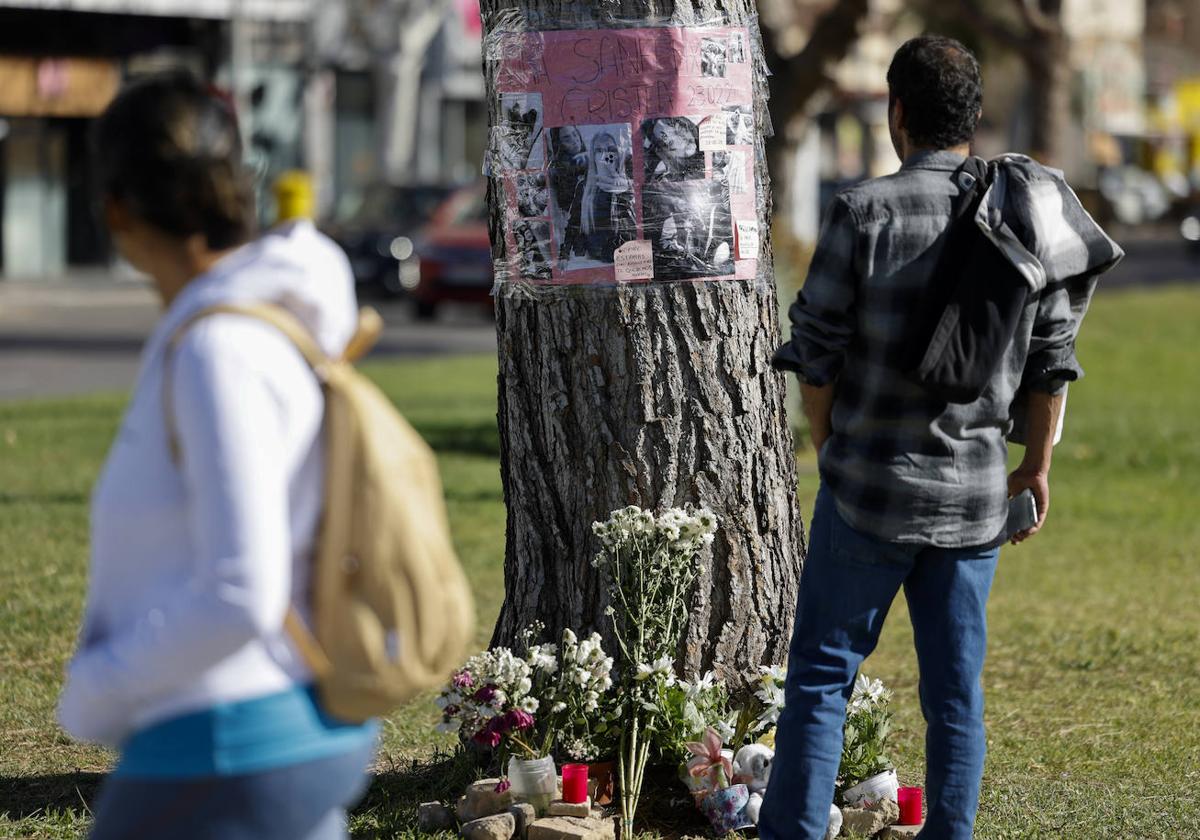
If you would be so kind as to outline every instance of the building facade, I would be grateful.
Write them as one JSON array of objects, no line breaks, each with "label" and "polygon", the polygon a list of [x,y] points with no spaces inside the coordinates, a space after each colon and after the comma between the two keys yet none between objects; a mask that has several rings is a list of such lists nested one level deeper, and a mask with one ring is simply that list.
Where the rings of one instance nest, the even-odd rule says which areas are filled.
[{"label": "building facade", "polygon": [[285,170],[301,168],[313,175],[321,217],[352,215],[369,188],[385,183],[465,181],[478,175],[486,131],[477,0],[0,0],[0,278],[52,278],[82,271],[108,272],[112,251],[100,224],[88,151],[90,125],[123,83],[146,73],[176,67],[189,68],[229,94],[236,103],[249,166],[259,189],[261,222],[273,219],[269,185]]}]

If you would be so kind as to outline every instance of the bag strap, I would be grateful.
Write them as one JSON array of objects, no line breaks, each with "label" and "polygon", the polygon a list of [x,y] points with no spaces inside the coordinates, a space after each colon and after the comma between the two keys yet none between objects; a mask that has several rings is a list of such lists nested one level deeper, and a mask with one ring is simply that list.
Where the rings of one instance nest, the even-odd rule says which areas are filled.
[{"label": "bag strap", "polygon": [[370,307],[361,307],[356,329],[340,359],[333,360],[322,349],[305,326],[284,307],[273,303],[257,302],[241,304],[220,304],[207,307],[188,317],[175,331],[167,343],[164,360],[163,405],[167,422],[168,444],[172,459],[177,465],[182,454],[176,429],[173,395],[172,361],[179,346],[189,329],[199,321],[216,314],[233,314],[254,318],[277,328],[295,346],[319,380],[324,381],[326,366],[333,361],[353,362],[365,354],[377,341],[383,329],[383,321],[378,312]]},{"label": "bag strap", "polygon": [[[190,328],[202,319],[219,314],[232,314],[255,318],[277,328],[296,347],[319,380],[324,380],[324,368],[332,361],[298,319],[280,305],[267,303],[221,304],[204,308],[186,319],[175,331],[167,343],[165,352],[162,396],[171,460],[178,466],[181,461],[182,452],[177,432],[176,416],[174,411],[172,362],[179,345]],[[294,605],[289,605],[283,627],[314,676],[320,679],[332,671],[332,663]],[[373,346],[382,330],[383,322],[377,311],[371,308],[362,308],[356,331],[339,361],[350,362],[360,357]]]}]

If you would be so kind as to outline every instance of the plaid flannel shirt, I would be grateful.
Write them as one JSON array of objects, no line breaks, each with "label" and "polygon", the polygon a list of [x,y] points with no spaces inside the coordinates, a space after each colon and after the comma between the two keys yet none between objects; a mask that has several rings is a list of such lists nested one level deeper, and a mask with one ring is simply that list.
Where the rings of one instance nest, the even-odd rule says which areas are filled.
[{"label": "plaid flannel shirt", "polygon": [[[854,527],[889,541],[948,547],[994,544],[1002,539],[1007,516],[1007,437],[1012,430],[1010,412],[1019,388],[1058,393],[1083,373],[1074,359],[1074,339],[1098,275],[1120,259],[1121,250],[1096,227],[1096,250],[1111,246],[1112,259],[1097,270],[1068,277],[1055,270],[1055,261],[1075,269],[1061,244],[1039,252],[1034,229],[1041,220],[1012,218],[1012,228],[1045,267],[1042,287],[1030,293],[1012,343],[984,394],[971,404],[947,404],[931,394],[901,368],[911,315],[918,309],[939,256],[955,201],[962,191],[954,175],[964,158],[951,152],[937,151],[914,154],[896,174],[864,182],[838,193],[828,211],[805,284],[789,311],[793,336],[775,355],[775,367],[794,371],[815,387],[835,383],[831,435],[819,453],[820,475],[833,494],[840,514]],[[1055,228],[1095,226],[1063,182],[1069,208],[1058,205]],[[1025,159],[1018,175],[1046,186],[1054,174]]]}]

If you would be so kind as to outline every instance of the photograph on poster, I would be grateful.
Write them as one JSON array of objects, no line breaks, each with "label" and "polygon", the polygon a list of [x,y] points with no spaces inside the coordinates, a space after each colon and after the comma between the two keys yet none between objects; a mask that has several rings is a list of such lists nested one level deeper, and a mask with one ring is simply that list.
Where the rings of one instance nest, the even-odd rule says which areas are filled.
[{"label": "photograph on poster", "polygon": [[681,182],[646,185],[643,194],[643,225],[645,238],[652,242],[654,257],[654,276],[656,280],[680,280],[701,277],[731,275],[735,273],[733,249],[733,227],[728,190],[724,185],[712,182]]},{"label": "photograph on poster", "polygon": [[521,276],[528,279],[547,280],[551,278],[550,226],[549,222],[520,220],[512,227],[516,244]]},{"label": "photograph on poster", "polygon": [[745,49],[742,33],[734,33],[729,37],[728,46],[728,62],[732,64],[739,64],[745,62]]},{"label": "photograph on poster", "polygon": [[637,229],[632,167],[632,140],[630,124],[563,127],[551,131],[550,172],[549,176],[552,189],[554,230],[558,249],[558,265],[560,272],[613,265],[613,251],[622,244],[636,238]]},{"label": "photograph on poster", "polygon": [[726,113],[726,145],[753,145],[754,141],[753,110],[750,105],[725,106],[722,110]]},{"label": "photograph on poster", "polygon": [[727,186],[731,194],[741,194],[746,192],[748,188],[749,176],[747,171],[748,155],[744,150],[729,150],[722,152],[713,152],[713,175],[715,180]]},{"label": "photograph on poster", "polygon": [[549,192],[547,176],[544,172],[534,172],[518,174],[516,182],[517,204],[519,212],[522,217],[546,217],[549,204]]},{"label": "photograph on poster", "polygon": [[701,73],[702,77],[719,78],[726,78],[726,69],[728,42],[717,38],[704,38],[701,43]]},{"label": "photograph on poster", "polygon": [[695,180],[705,178],[705,157],[699,145],[699,119],[678,116],[654,118],[643,121],[641,128],[643,148],[645,182]]},{"label": "photograph on poster", "polygon": [[501,112],[497,135],[499,160],[504,171],[511,171],[543,168],[545,160],[543,136],[543,107],[541,93],[508,93],[501,96]]}]

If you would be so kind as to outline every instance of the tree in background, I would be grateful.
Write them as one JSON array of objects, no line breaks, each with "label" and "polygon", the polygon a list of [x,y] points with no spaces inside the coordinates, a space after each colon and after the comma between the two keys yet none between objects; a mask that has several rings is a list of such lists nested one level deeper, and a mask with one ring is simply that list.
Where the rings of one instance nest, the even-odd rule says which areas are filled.
[{"label": "tree in background", "polygon": [[933,29],[966,25],[975,29],[987,40],[1018,55],[1025,67],[1030,95],[1030,152],[1033,157],[1052,165],[1061,165],[1071,113],[1072,70],[1069,53],[1069,42],[1063,22],[1063,0],[1008,0],[1004,2],[988,2],[969,0],[949,4],[935,0],[918,0],[914,5]]}]

